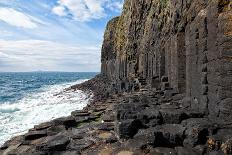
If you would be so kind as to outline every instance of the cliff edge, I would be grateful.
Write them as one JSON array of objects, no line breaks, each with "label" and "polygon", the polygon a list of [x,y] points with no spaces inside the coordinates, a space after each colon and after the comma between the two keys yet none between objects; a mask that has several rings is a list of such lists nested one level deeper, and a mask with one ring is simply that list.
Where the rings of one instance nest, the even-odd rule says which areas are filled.
[{"label": "cliff edge", "polygon": [[125,0],[122,14],[108,22],[102,48],[102,60],[101,74],[95,78],[80,85],[73,86],[69,89],[91,90],[95,95],[93,102],[82,110],[72,112],[71,116],[54,120],[36,126],[26,134],[13,138],[5,143],[0,149],[0,154],[6,155],[10,154],[23,155],[74,155],[78,154],[89,155],[209,155],[227,155],[232,154],[232,36],[232,0]]},{"label": "cliff edge", "polygon": [[213,119],[218,118],[232,120],[232,114],[230,114],[232,108],[232,77],[231,73],[232,67],[232,14],[231,10],[232,4],[231,0],[135,0],[125,0],[123,11],[121,16],[113,19],[109,22],[106,31],[102,51],[102,73],[112,80],[112,87],[119,92],[132,92],[142,88],[148,89],[165,90],[172,90],[183,95],[188,102],[188,106],[192,109],[201,111],[208,115]]}]

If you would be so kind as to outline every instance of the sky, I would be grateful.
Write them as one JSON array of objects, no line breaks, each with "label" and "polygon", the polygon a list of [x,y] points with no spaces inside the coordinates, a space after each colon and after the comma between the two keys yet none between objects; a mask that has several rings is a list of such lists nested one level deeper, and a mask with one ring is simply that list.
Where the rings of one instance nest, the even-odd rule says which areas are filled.
[{"label": "sky", "polygon": [[120,15],[123,3],[123,0],[0,0],[0,72],[18,72],[41,71],[55,71],[78,72],[100,72],[100,61],[101,49],[105,27],[107,23],[107,21],[116,16]]}]

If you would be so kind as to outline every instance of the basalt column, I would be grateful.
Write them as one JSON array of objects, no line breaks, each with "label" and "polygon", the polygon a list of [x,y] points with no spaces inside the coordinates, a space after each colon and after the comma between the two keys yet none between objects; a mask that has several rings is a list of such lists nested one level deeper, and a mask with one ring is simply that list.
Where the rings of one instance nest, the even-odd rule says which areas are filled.
[{"label": "basalt column", "polygon": [[[218,20],[216,38],[217,36],[217,48],[215,48],[217,55],[215,55],[214,59],[209,59],[209,60],[212,65],[209,66],[211,66],[210,71],[212,71],[213,64],[215,64],[214,68],[216,73],[215,75],[217,79],[216,85],[217,85],[216,91],[217,93],[217,99],[219,100],[211,101],[210,103],[210,107],[213,107],[211,113],[216,111],[217,109],[218,111],[218,115],[221,119],[226,120],[230,120],[231,122],[232,116],[231,112],[232,110],[232,2],[229,0],[219,0],[218,2],[217,9],[218,13],[217,14],[217,18]],[[209,47],[212,48],[210,45],[209,43]],[[209,32],[209,35],[213,35],[211,34]]]},{"label": "basalt column", "polygon": [[115,44],[116,34],[116,29],[118,22],[119,17],[117,17],[113,19],[107,24],[107,27],[104,36],[104,40],[102,48],[102,56],[101,60],[102,64],[101,65],[101,72],[107,76],[107,77],[113,81],[117,80],[116,79],[116,48]]},{"label": "basalt column", "polygon": [[185,93],[186,89],[186,59],[185,40],[185,33],[183,32],[178,32],[178,33],[170,38],[166,43],[165,52],[166,50],[165,60],[166,58],[166,74],[169,78],[169,82],[172,88],[176,90],[177,92],[181,93]]}]

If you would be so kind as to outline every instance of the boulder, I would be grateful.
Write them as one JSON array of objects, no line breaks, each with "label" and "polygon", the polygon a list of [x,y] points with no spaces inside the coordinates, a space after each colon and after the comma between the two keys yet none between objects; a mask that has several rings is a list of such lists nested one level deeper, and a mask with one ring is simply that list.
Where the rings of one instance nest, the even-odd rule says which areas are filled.
[{"label": "boulder", "polygon": [[186,129],[186,128],[181,125],[177,124],[163,124],[165,125],[156,126],[154,129],[154,133],[155,139],[154,146],[158,147],[162,146],[166,147],[179,146],[183,145],[184,137],[184,133]]},{"label": "boulder", "polygon": [[124,120],[120,122],[116,122],[116,129],[115,129],[117,134],[118,134],[120,138],[131,138],[137,133],[139,129],[143,128],[143,125],[141,121],[140,120],[128,119],[129,120]]},{"label": "boulder", "polygon": [[186,129],[185,133],[186,137],[184,143],[185,146],[189,146],[193,147],[197,145],[206,144],[207,140],[208,135],[209,137],[211,125],[209,120],[205,118],[192,118],[190,119],[184,120],[181,124],[186,127]]},{"label": "boulder", "polygon": [[140,111],[139,115],[140,115],[139,117],[143,123],[145,125],[149,127],[155,127],[153,126],[160,125],[162,122],[162,118],[161,114],[158,110],[151,108],[147,108],[145,109],[141,111]]},{"label": "boulder", "polygon": [[126,142],[126,146],[127,148],[142,149],[150,145],[151,146],[153,146],[155,141],[154,128],[149,128],[147,129],[143,129],[139,130],[137,134],[131,139],[130,139]]},{"label": "boulder", "polygon": [[225,153],[223,154],[232,154],[232,129],[230,128],[227,128],[223,129],[219,129],[216,134],[209,136],[207,143],[208,147],[209,150],[214,151],[221,151]]}]

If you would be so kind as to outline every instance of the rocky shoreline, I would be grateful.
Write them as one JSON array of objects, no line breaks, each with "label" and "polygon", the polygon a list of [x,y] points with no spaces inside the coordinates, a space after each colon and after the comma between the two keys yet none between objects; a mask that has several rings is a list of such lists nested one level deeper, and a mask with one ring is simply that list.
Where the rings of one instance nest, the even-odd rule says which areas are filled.
[{"label": "rocky shoreline", "polygon": [[82,84],[74,86],[68,89],[90,91],[94,94],[92,102],[82,110],[72,112],[71,116],[57,119],[34,127],[27,134],[16,137],[5,143],[0,149],[0,155],[74,155],[78,154],[89,155],[219,155],[232,155],[232,54],[232,4],[231,0],[125,0],[122,14],[108,22],[106,29],[102,48],[101,67],[101,74]]},{"label": "rocky shoreline", "polygon": [[93,91],[97,96],[84,110],[73,111],[71,116],[55,119],[55,120],[37,125],[26,134],[14,138],[6,142],[0,149],[0,154],[5,155],[74,155],[82,154],[85,155],[139,155],[145,154],[150,155],[167,155],[171,154],[178,155],[199,155],[208,154],[212,155],[221,154],[231,154],[232,149],[232,125],[225,122],[218,123],[218,120],[213,121],[208,118],[206,114],[198,111],[192,111],[183,99],[182,95],[175,92],[171,89],[162,90],[150,90],[142,89],[136,92],[111,95],[106,97],[107,91],[97,92],[95,88],[106,89],[106,85],[100,82],[104,79],[101,75],[82,84],[71,87],[71,89],[81,89],[87,91]]}]

